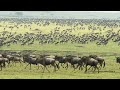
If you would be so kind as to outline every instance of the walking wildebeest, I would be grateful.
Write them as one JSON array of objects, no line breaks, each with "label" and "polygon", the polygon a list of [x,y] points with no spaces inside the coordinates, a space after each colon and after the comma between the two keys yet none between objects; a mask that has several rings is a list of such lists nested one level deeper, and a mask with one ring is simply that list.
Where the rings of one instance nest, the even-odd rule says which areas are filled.
[{"label": "walking wildebeest", "polygon": [[43,56],[45,57],[37,57],[37,61],[36,59],[37,64],[40,64],[44,66],[43,71],[44,73],[45,69],[45,67],[47,71],[50,72],[47,68],[46,66],[48,65],[52,65],[54,67],[54,71],[56,71],[56,66],[59,70],[59,66],[56,64],[56,60],[54,58],[50,58]]},{"label": "walking wildebeest", "polygon": [[[68,69],[68,64],[69,62],[71,65],[74,69],[74,70],[78,68],[78,66],[80,71],[80,67],[82,71],[82,69],[83,63],[81,59],[81,57],[73,56],[67,56],[66,59],[68,63],[67,63],[67,67]],[[77,67],[75,67],[75,64],[77,64]]]},{"label": "walking wildebeest", "polygon": [[16,62],[20,62],[20,65],[22,65],[23,59],[22,57],[18,57],[14,56],[13,61],[12,59],[13,63],[14,66],[14,63],[16,67]]},{"label": "walking wildebeest", "polygon": [[90,58],[95,58],[93,59],[97,60],[100,65],[101,68],[102,66],[102,64],[104,69],[105,65],[105,61],[103,57],[100,57],[96,55],[89,55]]},{"label": "walking wildebeest", "polygon": [[98,74],[99,72],[99,68],[97,67],[98,63],[98,61],[94,59],[89,57],[90,56],[84,56],[81,58],[82,62],[84,62],[86,70],[84,71],[87,72],[87,67],[88,65],[92,67],[94,67],[94,72],[97,68],[98,70]]},{"label": "walking wildebeest", "polygon": [[1,70],[2,72],[2,67],[5,67],[5,60],[2,58],[0,58],[0,64]]},{"label": "walking wildebeest", "polygon": [[65,64],[67,62],[65,58],[66,57],[55,55],[55,60],[58,61],[58,67],[61,62],[61,65],[64,69],[63,64]]},{"label": "walking wildebeest", "polygon": [[26,61],[28,63],[25,68],[25,70],[27,66],[30,65],[30,71],[31,69],[31,64],[37,65],[36,58],[34,58],[29,55],[23,55],[23,60],[24,64]]}]

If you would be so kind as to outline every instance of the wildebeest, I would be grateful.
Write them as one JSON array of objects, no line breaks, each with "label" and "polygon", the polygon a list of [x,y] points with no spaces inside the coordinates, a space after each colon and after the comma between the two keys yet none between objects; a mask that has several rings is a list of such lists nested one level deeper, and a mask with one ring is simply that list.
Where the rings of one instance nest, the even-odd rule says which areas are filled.
[{"label": "wildebeest", "polygon": [[44,66],[43,71],[44,73],[45,68],[49,71],[46,66],[48,65],[52,65],[54,67],[54,71],[56,71],[56,65],[58,67],[56,63],[54,58],[47,58],[44,56],[45,57],[41,56],[31,57],[34,55],[23,55],[23,59],[25,63],[26,61],[28,64],[25,68],[29,65],[30,65],[30,70],[31,68],[31,64],[37,65],[41,64],[40,65]]},{"label": "wildebeest", "polygon": [[20,62],[20,65],[22,65],[23,59],[22,57],[17,57],[15,55],[12,61],[13,61],[13,64],[15,64],[16,67],[16,62]]},{"label": "wildebeest", "polygon": [[14,58],[14,56],[7,54],[9,55],[5,54],[7,55],[3,54],[3,57],[8,59],[8,67],[13,60]]},{"label": "wildebeest", "polygon": [[4,67],[6,67],[6,62],[8,65],[8,67],[10,63],[8,58],[2,58],[5,62]]},{"label": "wildebeest", "polygon": [[89,57],[90,56],[83,56],[81,59],[83,63],[84,61],[85,67],[85,72],[87,72],[87,67],[88,65],[92,67],[94,67],[94,72],[97,68],[98,69],[98,73],[99,73],[99,69],[97,65],[98,65],[98,61],[94,59]]},{"label": "wildebeest", "polygon": [[100,57],[96,55],[89,55],[90,58],[95,58],[93,59],[97,60],[100,65],[101,68],[103,66],[104,69],[105,65],[105,61],[103,57]]},{"label": "wildebeest", "polygon": [[2,58],[0,58],[0,67],[2,72],[2,67],[5,67],[5,60]]},{"label": "wildebeest", "polygon": [[48,65],[52,65],[54,67],[54,71],[56,71],[56,66],[59,70],[59,66],[56,64],[56,60],[53,58],[43,56],[45,57],[39,57],[41,56],[37,57],[37,61],[36,59],[37,64],[39,64],[43,66],[44,66],[43,71],[44,73],[45,69],[49,72],[50,72],[47,68],[46,66]]},{"label": "wildebeest", "polygon": [[64,69],[63,64],[65,64],[67,62],[65,58],[66,58],[66,57],[55,55],[55,60],[58,61],[58,67],[61,62],[61,65]]},{"label": "wildebeest", "polygon": [[[75,70],[77,68],[78,68],[79,65],[79,71],[81,67],[81,71],[82,69],[83,63],[81,59],[81,57],[73,56],[68,56],[70,57],[66,57],[66,59],[68,63],[67,62],[67,67],[68,69],[68,64],[69,62],[74,69]],[[77,66],[76,68],[75,65],[76,63],[77,65]]]},{"label": "wildebeest", "polygon": [[31,64],[37,65],[36,58],[30,57],[30,55],[26,54],[27,55],[23,55],[23,60],[24,64],[26,61],[28,63],[25,68],[25,70],[27,66],[30,65],[30,70],[31,68]]}]

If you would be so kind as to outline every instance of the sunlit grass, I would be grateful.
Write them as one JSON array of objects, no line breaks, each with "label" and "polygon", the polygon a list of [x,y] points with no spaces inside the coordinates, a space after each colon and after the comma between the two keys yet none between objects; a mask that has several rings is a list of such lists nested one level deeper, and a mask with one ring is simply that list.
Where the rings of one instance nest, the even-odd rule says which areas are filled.
[{"label": "sunlit grass", "polygon": [[[35,42],[35,44],[31,45],[26,45],[22,46],[19,44],[11,44],[11,46],[4,46],[0,47],[0,50],[38,50],[33,53],[50,54],[67,55],[67,54],[80,55],[80,56],[92,54],[102,55],[105,59],[106,63],[106,67],[101,69],[99,74],[97,71],[94,73],[90,71],[89,71],[86,73],[84,73],[84,70],[82,71],[77,70],[73,72],[73,68],[70,68],[70,66],[68,70],[61,68],[60,71],[54,72],[53,73],[53,68],[49,68],[49,69],[51,73],[48,73],[46,70],[45,73],[42,73],[42,69],[38,70],[36,65],[32,65],[32,70],[29,70],[29,65],[26,70],[23,68],[27,65],[25,64],[24,63],[21,67],[18,63],[16,67],[13,67],[15,66],[3,68],[3,71],[0,71],[0,78],[3,79],[119,79],[120,77],[120,73],[119,64],[117,64],[114,57],[120,55],[120,46],[117,45],[117,43],[114,43],[110,41],[106,46],[102,45],[101,46],[97,46],[95,43],[83,44],[75,44],[77,43],[72,44],[70,43],[60,44],[54,45],[56,44],[46,44],[42,45],[37,43],[39,42]],[[30,28],[19,27],[19,29],[15,28],[12,30],[8,28],[7,27],[5,31],[8,31],[13,33],[15,32],[23,34],[27,32],[32,33],[36,33],[40,31],[42,31],[42,33],[48,33],[51,31],[55,30],[56,25],[52,23],[48,26],[43,27],[42,25],[40,26],[35,25],[37,24],[32,24],[31,27],[31,31]],[[81,26],[76,27],[75,30],[71,30],[73,31],[69,34],[81,35],[85,33],[98,32],[99,32],[98,30],[94,31],[92,31],[88,30],[87,25],[85,26],[85,30],[80,30],[79,27]],[[4,30],[4,26],[15,26],[13,25],[17,23],[11,24],[7,22],[5,23],[1,22],[0,25],[2,25],[2,27],[0,27],[0,32],[3,32]],[[60,27],[60,31],[60,32],[66,29],[73,29],[73,28],[73,26],[66,26],[62,27],[60,26],[56,26],[59,27]],[[110,28],[106,28],[106,29],[101,31],[103,35],[107,30],[111,30]],[[114,30],[116,33],[119,29],[120,28],[115,28]],[[39,29],[39,31],[34,31],[35,29]],[[103,29],[102,25],[101,28]]]}]

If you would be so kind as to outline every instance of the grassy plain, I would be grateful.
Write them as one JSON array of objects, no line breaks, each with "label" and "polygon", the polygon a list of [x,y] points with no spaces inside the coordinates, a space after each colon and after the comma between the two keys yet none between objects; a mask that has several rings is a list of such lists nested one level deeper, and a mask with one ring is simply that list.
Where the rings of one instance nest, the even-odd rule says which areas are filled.
[{"label": "grassy plain", "polygon": [[[119,70],[120,65],[116,63],[115,58],[115,56],[120,56],[120,45],[119,47],[116,43],[110,42],[105,46],[98,46],[94,43],[90,43],[85,45],[79,44],[69,44],[71,43],[64,44],[60,44],[56,45],[52,44],[39,45],[37,41],[34,45],[27,46],[29,45],[22,46],[18,44],[9,46],[10,47],[4,46],[0,47],[0,50],[20,50],[18,51],[25,50],[37,50],[33,53],[51,54],[55,54],[62,55],[70,54],[82,56],[84,55],[95,54],[100,55],[104,57],[106,62],[106,67],[101,69],[100,72],[100,73],[88,71],[87,73],[84,73],[84,69],[83,71],[78,71],[80,70],[73,71],[73,69],[69,67],[68,71],[63,68],[59,69],[61,70],[56,72],[52,72],[53,71],[52,69],[54,68],[49,68],[51,72],[51,73],[48,73],[46,70],[45,73],[42,73],[42,69],[38,70],[37,71],[37,66],[33,65],[32,66],[32,70],[29,70],[29,66],[27,69],[24,69],[24,68],[26,64],[24,64],[21,66],[20,67],[19,62],[15,68],[15,66],[3,68],[3,71],[0,71],[0,78],[3,79],[119,79],[120,77],[120,68]],[[12,30],[11,30],[8,28],[5,30],[13,33],[15,32],[23,34],[26,32],[38,33],[37,32],[33,30],[37,28],[44,33],[48,33],[56,27],[56,25],[55,24],[51,24],[47,27],[39,26],[34,25],[36,24],[32,24],[31,28],[33,29],[29,30],[29,28],[25,29],[22,27],[18,28],[20,29],[15,28]],[[92,31],[87,30],[87,27],[86,30],[78,30],[76,29],[72,32],[70,33],[74,34],[78,34],[78,33],[82,34],[86,33],[90,33]],[[4,31],[4,29],[3,31],[4,26],[9,25],[13,25],[7,22],[5,23],[1,22],[0,25],[1,25],[0,30],[1,30],[0,32]],[[72,28],[67,26],[66,26],[60,28],[61,31],[68,28]],[[103,35],[106,31],[110,29],[108,28],[105,29],[107,30],[101,31]],[[115,31],[116,31],[120,28],[116,28]],[[93,32],[98,32],[97,30]]]}]

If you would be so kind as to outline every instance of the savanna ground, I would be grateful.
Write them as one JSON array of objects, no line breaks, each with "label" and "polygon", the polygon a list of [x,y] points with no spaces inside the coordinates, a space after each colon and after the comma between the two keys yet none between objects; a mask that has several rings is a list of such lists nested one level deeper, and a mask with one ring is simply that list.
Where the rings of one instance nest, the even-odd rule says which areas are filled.
[{"label": "savanna ground", "polygon": [[[106,67],[101,69],[100,72],[100,73],[88,71],[87,73],[84,73],[85,68],[82,71],[78,70],[73,71],[73,68],[69,67],[69,69],[67,70],[63,68],[56,72],[53,72],[53,68],[48,68],[50,71],[50,73],[46,71],[44,72],[46,73],[42,73],[42,69],[37,70],[37,66],[36,65],[32,65],[32,70],[29,70],[29,66],[28,65],[27,69],[24,69],[26,65],[24,62],[21,67],[19,63],[17,63],[17,66],[7,67],[2,69],[4,70],[0,71],[0,78],[3,79],[119,79],[120,77],[120,68],[119,70],[120,65],[116,63],[115,56],[119,56],[120,54],[120,45],[119,47],[116,43],[110,42],[105,46],[98,46],[94,43],[85,44],[73,44],[69,43],[65,44],[60,44],[56,45],[52,44],[38,45],[36,41],[36,44],[28,46],[29,45],[22,46],[18,44],[19,45],[11,45],[10,47],[4,46],[0,47],[0,50],[20,50],[18,51],[25,50],[33,50],[34,52],[32,53],[49,54],[55,55],[53,54],[61,55],[65,55],[69,54],[82,56],[84,55],[95,54],[100,55],[104,57],[106,62]],[[10,29],[6,29],[6,31],[12,32],[23,33],[27,32],[32,32],[37,33],[34,31],[32,31],[34,29],[39,28],[42,32],[47,33],[56,27],[54,24],[50,24],[49,27],[39,27],[34,24],[32,24],[32,29],[31,31],[29,29],[25,29],[22,27],[18,29],[15,29],[11,31]],[[76,29],[74,32],[70,32],[74,34],[80,33],[81,34],[86,33],[90,33],[90,31],[88,30],[82,30],[78,32]],[[3,22],[1,22],[0,25],[2,25],[2,26],[11,24],[7,22],[3,24]],[[62,30],[70,27],[65,26],[67,27],[61,27],[61,31]],[[106,30],[102,31],[102,33],[103,35],[105,31],[109,30],[109,28],[106,28]],[[4,27],[0,27],[1,32],[4,31],[3,28]],[[119,28],[114,29],[117,31]],[[34,51],[35,49],[36,51]],[[97,30],[96,31],[97,33]]]}]

